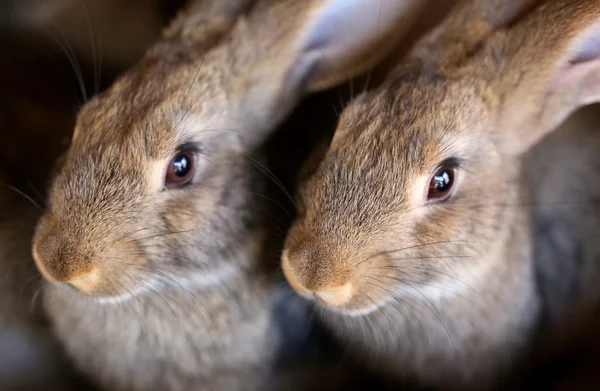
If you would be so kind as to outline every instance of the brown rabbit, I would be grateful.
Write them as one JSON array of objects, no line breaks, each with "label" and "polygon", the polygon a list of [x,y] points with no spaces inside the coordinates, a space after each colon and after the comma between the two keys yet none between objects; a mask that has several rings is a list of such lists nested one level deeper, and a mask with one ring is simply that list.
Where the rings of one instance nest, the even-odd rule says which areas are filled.
[{"label": "brown rabbit", "polygon": [[[110,390],[240,390],[289,389],[291,384],[278,384],[295,343],[290,335],[306,333],[310,327],[303,304],[279,282],[262,247],[269,240],[265,210],[269,207],[263,188],[268,179],[260,162],[255,159],[265,139],[292,109],[304,93],[327,88],[367,69],[389,51],[420,9],[419,1],[330,0],[326,1],[241,1],[193,2],[174,21],[143,59],[104,93],[86,104],[80,112],[69,151],[51,187],[48,208],[37,228],[32,251],[38,267],[48,281],[43,298],[57,334],[76,363]],[[305,376],[292,380],[295,387],[302,389]]]},{"label": "brown rabbit", "polygon": [[[445,22],[421,40],[381,87],[354,100],[343,113],[329,149],[304,177],[298,192],[299,217],[289,232],[281,264],[288,280],[298,293],[319,303],[320,315],[337,335],[361,352],[369,354],[374,367],[397,376],[413,377],[427,384],[458,387],[465,385],[482,387],[496,376],[501,376],[531,342],[547,313],[555,317],[572,302],[548,305],[548,297],[539,290],[547,276],[535,269],[532,241],[531,199],[522,172],[521,155],[566,118],[575,109],[600,98],[599,46],[600,1],[559,0],[546,2],[477,0],[460,2]],[[594,286],[592,278],[581,281],[581,293]],[[555,299],[574,300],[568,295],[556,295]]]}]

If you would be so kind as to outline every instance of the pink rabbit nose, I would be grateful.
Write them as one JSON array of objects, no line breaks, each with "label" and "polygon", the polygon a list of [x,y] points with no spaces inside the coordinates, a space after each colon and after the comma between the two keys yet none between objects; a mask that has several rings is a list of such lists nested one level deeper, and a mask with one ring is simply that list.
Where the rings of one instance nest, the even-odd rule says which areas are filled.
[{"label": "pink rabbit nose", "polygon": [[347,273],[338,271],[333,267],[329,268],[321,267],[317,268],[305,267],[297,267],[298,264],[306,264],[306,262],[294,262],[294,260],[302,259],[290,254],[290,250],[285,250],[282,257],[282,266],[283,272],[290,285],[301,295],[310,298],[315,298],[327,305],[335,307],[342,305],[351,300],[353,292],[353,287],[351,282],[346,278]]}]

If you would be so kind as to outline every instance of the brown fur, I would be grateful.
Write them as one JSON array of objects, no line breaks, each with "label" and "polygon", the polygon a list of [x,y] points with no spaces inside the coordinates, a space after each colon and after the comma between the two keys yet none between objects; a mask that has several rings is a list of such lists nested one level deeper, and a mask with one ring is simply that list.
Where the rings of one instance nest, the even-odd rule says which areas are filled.
[{"label": "brown fur", "polygon": [[[288,378],[289,384],[278,384],[288,370],[273,368],[289,342],[279,334],[274,307],[285,298],[285,307],[299,319],[290,322],[300,333],[310,327],[302,305],[281,285],[263,252],[263,241],[269,241],[264,188],[266,180],[261,163],[255,157],[266,137],[286,117],[304,93],[338,83],[355,74],[337,75],[332,60],[322,61],[303,57],[300,36],[326,2],[268,1],[193,2],[173,22],[142,60],[104,93],[86,104],[79,114],[71,145],[51,188],[48,209],[38,225],[33,250],[37,266],[48,281],[43,297],[57,334],[80,367],[110,389],[161,390],[217,389],[248,390],[302,387],[312,377]],[[192,184],[184,188],[161,191],[166,165],[183,143],[194,143],[199,150],[198,171]],[[380,47],[366,43],[354,50],[371,53],[354,71],[361,72],[386,53]]]},{"label": "brown fur", "polygon": [[[414,377],[426,383],[453,386],[483,384],[504,373],[534,335],[542,309],[532,257],[532,227],[528,189],[524,185],[519,156],[560,123],[577,107],[598,99],[597,72],[582,72],[583,78],[562,79],[562,68],[568,69],[574,43],[585,29],[598,21],[600,10],[598,1],[547,1],[533,9],[531,1],[501,3],[493,1],[461,1],[448,19],[417,44],[407,59],[391,72],[386,82],[375,91],[358,97],[344,110],[330,147],[311,176],[298,189],[299,216],[288,236],[283,257],[283,268],[292,286],[302,295],[316,300],[329,310],[322,311],[322,318],[329,322],[333,330],[359,350],[374,356],[369,361],[383,372]],[[444,204],[423,205],[429,178],[443,160],[452,157],[460,159],[455,195]]]}]

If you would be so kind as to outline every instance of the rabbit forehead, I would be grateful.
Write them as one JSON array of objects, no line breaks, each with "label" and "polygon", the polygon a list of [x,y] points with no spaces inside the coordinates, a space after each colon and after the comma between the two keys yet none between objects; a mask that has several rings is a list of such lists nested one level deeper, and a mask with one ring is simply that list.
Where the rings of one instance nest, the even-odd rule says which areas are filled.
[{"label": "rabbit forehead", "polygon": [[464,87],[450,79],[435,75],[416,75],[411,73],[399,76],[379,91],[359,98],[349,106],[343,114],[330,148],[308,186],[313,194],[311,204],[326,205],[332,216],[342,216],[355,225],[378,221],[382,213],[392,215],[400,210],[412,209],[416,195],[421,196],[425,185],[424,181],[445,159],[454,158],[469,161],[478,161],[481,151],[489,140],[480,137],[480,130],[490,126],[486,119],[488,103],[480,94],[476,84]]},{"label": "rabbit forehead", "polygon": [[138,150],[140,154],[153,160],[166,158],[171,154],[181,140],[200,135],[205,128],[223,127],[231,111],[231,100],[227,92],[230,88],[226,81],[231,79],[224,67],[211,67],[210,54],[205,62],[182,61],[174,64],[170,59],[145,59],[120,79],[108,90],[84,105],[78,117],[72,150],[89,151],[101,151],[107,149]]},{"label": "rabbit forehead", "polygon": [[466,86],[453,80],[436,75],[420,75],[408,74],[398,77],[386,85],[378,92],[361,97],[349,106],[342,116],[339,127],[332,142],[328,159],[336,166],[335,162],[346,161],[346,165],[361,176],[364,171],[390,169],[394,172],[428,172],[445,159],[451,157],[467,157],[472,154],[472,147],[469,142],[479,140],[473,136],[480,128],[489,126],[487,119],[490,104],[475,83]]}]

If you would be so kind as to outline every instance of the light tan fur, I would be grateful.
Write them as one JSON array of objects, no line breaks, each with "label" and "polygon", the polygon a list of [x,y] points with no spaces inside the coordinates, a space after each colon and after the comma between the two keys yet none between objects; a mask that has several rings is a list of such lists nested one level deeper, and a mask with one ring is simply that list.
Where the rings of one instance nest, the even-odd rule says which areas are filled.
[{"label": "light tan fur", "polygon": [[[298,319],[286,320],[301,334],[311,327],[302,307],[278,280],[263,245],[270,240],[265,187],[267,176],[258,158],[263,142],[305,93],[326,88],[366,70],[384,56],[409,24],[420,3],[386,1],[393,8],[380,19],[358,18],[354,26],[342,17],[341,24],[315,23],[332,21],[325,11],[349,3],[345,0],[311,1],[192,1],[187,9],[180,13],[142,60],[105,92],[85,105],[79,114],[72,143],[51,186],[48,209],[38,225],[32,251],[38,267],[48,282],[43,297],[57,334],[79,366],[111,390],[259,390],[297,387],[303,390],[309,375],[279,385],[288,368],[277,367],[283,356],[294,355],[285,336],[279,333],[281,320],[275,308],[282,305]],[[191,144],[198,150],[198,169],[190,186],[164,191],[165,170],[182,145]],[[356,27],[365,41],[343,39],[345,31]],[[353,4],[375,10],[368,15],[377,16],[378,4],[369,0]],[[350,59],[355,66],[343,75],[338,70]]]},{"label": "light tan fur", "polygon": [[[521,155],[564,120],[576,108],[599,99],[597,40],[600,6],[599,1],[461,1],[445,22],[425,37],[377,90],[357,97],[343,112],[329,149],[313,166],[298,190],[299,217],[289,232],[282,260],[284,273],[297,292],[320,303],[322,317],[338,335],[361,352],[369,354],[374,367],[384,372],[442,386],[483,385],[504,373],[533,339],[546,303],[538,290],[537,271],[533,261],[531,198],[523,177]],[[434,204],[426,201],[428,182],[441,163],[448,158],[460,159],[453,193],[447,202]]]}]

